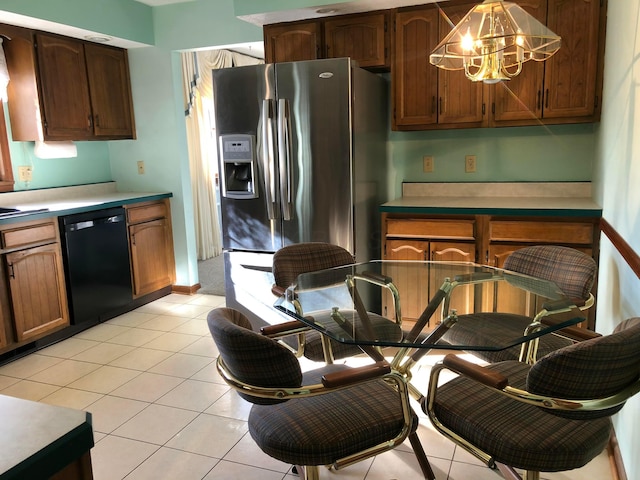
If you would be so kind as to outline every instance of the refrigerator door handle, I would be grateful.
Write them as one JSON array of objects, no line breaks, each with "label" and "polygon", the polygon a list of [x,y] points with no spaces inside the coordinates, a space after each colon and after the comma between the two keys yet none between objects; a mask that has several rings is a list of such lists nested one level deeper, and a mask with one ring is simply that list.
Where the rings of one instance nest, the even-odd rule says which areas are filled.
[{"label": "refrigerator door handle", "polygon": [[275,165],[273,130],[273,116],[272,101],[268,99],[264,99],[262,103],[261,119],[262,135],[262,142],[264,181],[265,185],[267,213],[270,220],[274,220],[276,218],[275,214],[276,190]]},{"label": "refrigerator door handle", "polygon": [[285,99],[278,99],[278,148],[280,172],[280,185],[282,208],[283,220],[288,221],[292,219],[292,210],[293,206],[292,191],[293,180],[292,175],[293,171],[291,166],[292,156],[291,133],[291,122],[289,106],[289,102]]}]

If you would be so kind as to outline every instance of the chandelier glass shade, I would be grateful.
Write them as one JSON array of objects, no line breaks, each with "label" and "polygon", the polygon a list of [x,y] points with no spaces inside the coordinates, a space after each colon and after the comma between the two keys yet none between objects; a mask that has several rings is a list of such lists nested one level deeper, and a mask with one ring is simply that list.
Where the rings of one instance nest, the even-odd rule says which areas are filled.
[{"label": "chandelier glass shade", "polygon": [[467,77],[473,81],[482,81],[486,83],[494,83],[512,78],[520,73],[524,63],[530,60],[544,61],[551,57],[560,48],[561,38],[529,14],[522,8],[514,3],[490,0],[485,0],[482,4],[476,5],[437,46],[430,55],[430,63],[445,70],[464,70]]}]

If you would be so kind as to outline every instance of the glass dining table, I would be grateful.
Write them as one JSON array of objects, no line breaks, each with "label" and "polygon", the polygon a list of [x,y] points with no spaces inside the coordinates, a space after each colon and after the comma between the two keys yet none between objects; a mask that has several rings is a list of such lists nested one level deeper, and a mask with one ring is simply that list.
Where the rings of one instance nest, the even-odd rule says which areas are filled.
[{"label": "glass dining table", "polygon": [[[478,350],[500,350],[523,344],[530,344],[537,338],[583,322],[585,318],[579,308],[552,282],[489,266],[463,262],[395,261],[378,260],[302,274],[275,303],[275,308],[338,342],[357,345],[376,361],[384,361],[387,352],[392,352],[391,366],[405,374],[425,354],[433,350],[473,351]],[[458,316],[480,312],[495,312],[525,315],[531,318],[533,327],[510,338],[501,337],[488,344],[466,337],[463,343],[445,341],[443,337],[449,329],[455,328]],[[409,318],[403,316],[404,305],[420,311]],[[380,325],[380,317],[388,319],[389,325]]]}]

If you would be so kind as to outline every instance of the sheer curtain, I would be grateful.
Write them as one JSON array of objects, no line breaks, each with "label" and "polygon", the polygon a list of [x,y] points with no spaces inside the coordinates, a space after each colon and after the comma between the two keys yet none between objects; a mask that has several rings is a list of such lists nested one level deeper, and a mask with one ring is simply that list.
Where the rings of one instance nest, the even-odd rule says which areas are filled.
[{"label": "sheer curtain", "polygon": [[182,54],[183,81],[185,104],[185,116],[191,177],[196,234],[197,256],[198,260],[204,260],[219,255],[222,250],[220,223],[217,205],[215,178],[217,171],[217,156],[216,152],[213,95],[211,70],[249,64],[263,63],[263,61],[228,50],[206,50],[208,51],[188,52]]}]

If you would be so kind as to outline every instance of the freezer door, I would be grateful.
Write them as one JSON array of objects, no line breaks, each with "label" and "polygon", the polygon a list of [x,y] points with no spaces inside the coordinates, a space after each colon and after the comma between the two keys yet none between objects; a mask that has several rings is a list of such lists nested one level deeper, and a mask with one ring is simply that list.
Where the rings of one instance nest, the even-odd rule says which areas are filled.
[{"label": "freezer door", "polygon": [[353,207],[351,105],[351,62],[347,59],[329,59],[304,62],[280,63],[275,65],[276,76],[278,148],[279,153],[281,210],[283,225],[284,244],[314,241],[320,241],[338,244],[353,252]]},{"label": "freezer door", "polygon": [[[277,171],[277,153],[275,149],[275,119],[276,115],[273,65],[254,65],[250,66],[212,70],[219,169],[222,182],[226,182],[228,194],[221,195],[223,249],[272,252],[282,247],[282,236],[278,204]],[[238,154],[249,151],[255,152],[255,164],[250,163],[250,156],[240,155],[235,163],[227,148],[225,162],[224,145],[229,145],[229,139],[238,144]],[[252,142],[248,149],[243,142]]]}]

